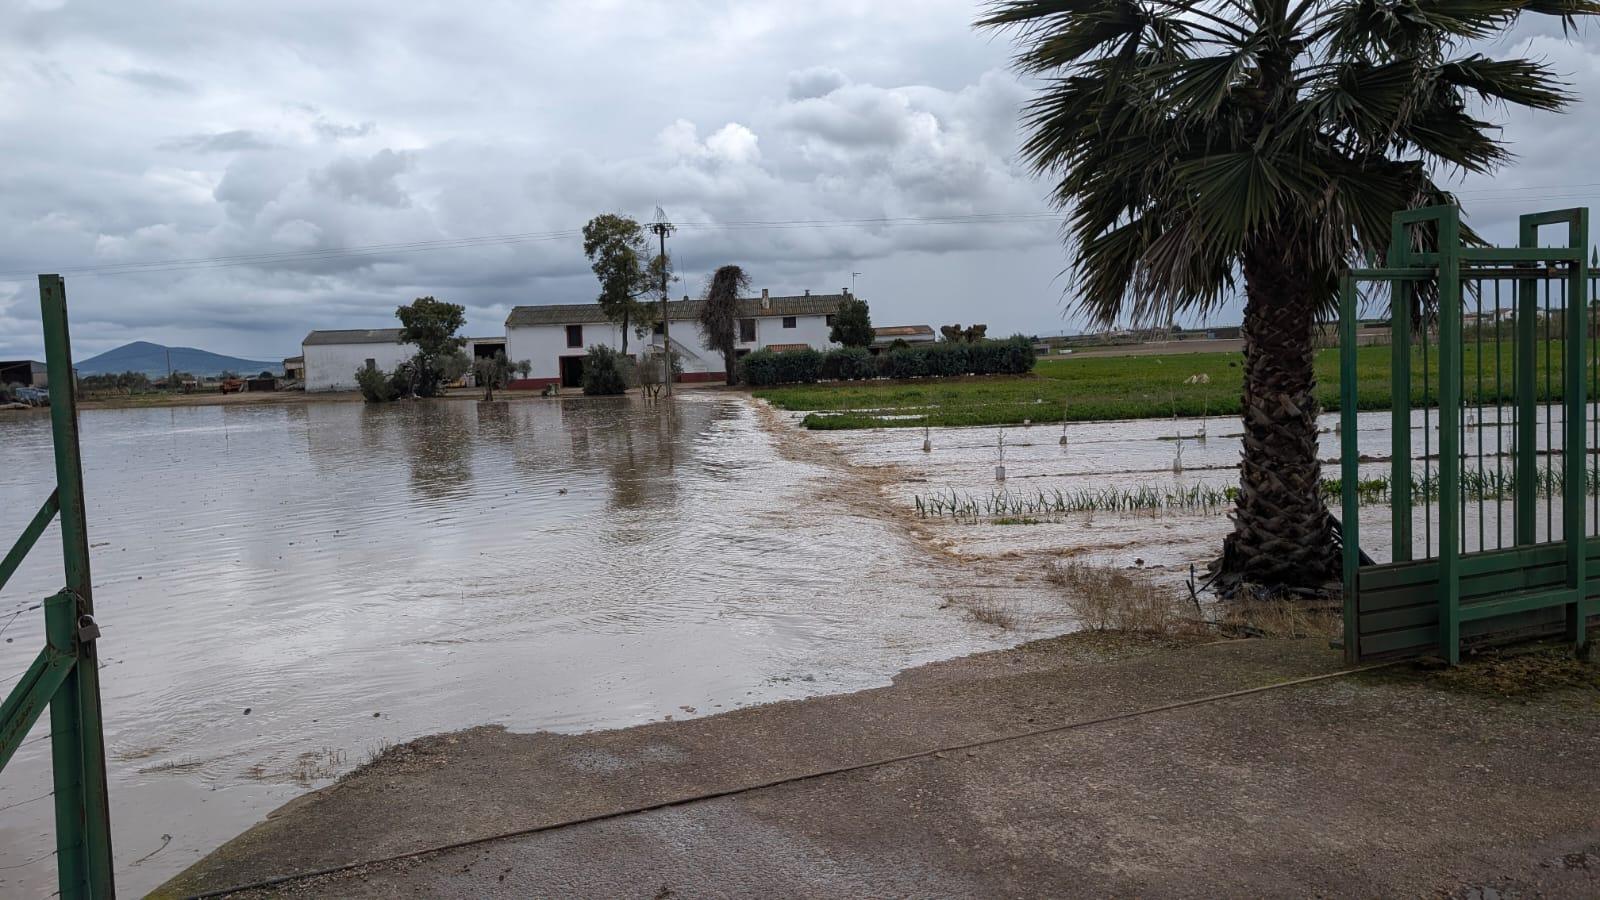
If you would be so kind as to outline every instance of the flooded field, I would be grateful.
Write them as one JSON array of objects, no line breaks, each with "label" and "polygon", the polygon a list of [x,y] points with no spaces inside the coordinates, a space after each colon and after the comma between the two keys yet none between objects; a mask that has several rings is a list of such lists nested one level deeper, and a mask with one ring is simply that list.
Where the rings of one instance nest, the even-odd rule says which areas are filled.
[{"label": "flooded field", "polygon": [[[90,533],[96,586],[119,888],[130,897],[146,891],[293,796],[326,783],[395,741],[489,722],[520,730],[576,731],[716,712],[733,706],[876,686],[907,665],[1003,646],[1070,627],[1064,613],[1027,586],[926,548],[875,482],[855,477],[808,436],[762,427],[763,410],[739,396],[689,392],[669,412],[637,401],[412,402],[377,409],[347,402],[87,411],[82,416]],[[43,896],[55,888],[45,717],[0,778],[0,896]],[[53,475],[47,417],[25,412],[0,419],[0,534],[8,543],[43,499]],[[42,613],[26,608],[60,586],[59,544],[54,527],[6,589],[0,612],[0,692],[13,685],[42,643]],[[975,621],[969,610],[985,601],[1030,606],[1011,629]]]},{"label": "flooded field", "polygon": [[[811,432],[814,439],[839,451],[854,464],[886,473],[881,491],[887,500],[918,523],[927,540],[968,564],[1007,560],[1024,572],[1056,559],[1075,558],[1111,566],[1149,569],[1158,581],[1178,585],[1216,556],[1231,527],[1229,490],[1237,486],[1242,434],[1237,419],[1216,417],[978,428],[891,429]],[[1496,425],[1494,407],[1467,410],[1464,478],[1490,483],[1511,473],[1514,430],[1509,416]],[[1491,498],[1463,504],[1464,551],[1512,544],[1511,503]],[[1361,479],[1382,479],[1390,473],[1391,413],[1373,412],[1357,416]],[[1361,506],[1362,547],[1379,562],[1394,558],[1388,543],[1392,518],[1386,497]],[[1438,416],[1418,411],[1412,415],[1413,469],[1419,479],[1426,468],[1437,476]],[[1536,432],[1542,469],[1559,464],[1562,421],[1560,408],[1540,408]],[[1438,505],[1418,501],[1413,512],[1416,556],[1438,554]],[[1337,414],[1320,417],[1323,478],[1339,478]],[[1538,538],[1561,535],[1559,489],[1555,500],[1541,496],[1535,515]],[[1590,535],[1600,529],[1600,496],[1592,488],[1586,505]],[[785,421],[796,424],[804,413],[783,413]],[[997,481],[996,468],[1004,459],[1005,481]],[[1163,505],[1139,508],[1154,497]],[[1600,419],[1600,408],[1591,408],[1591,419]]]}]

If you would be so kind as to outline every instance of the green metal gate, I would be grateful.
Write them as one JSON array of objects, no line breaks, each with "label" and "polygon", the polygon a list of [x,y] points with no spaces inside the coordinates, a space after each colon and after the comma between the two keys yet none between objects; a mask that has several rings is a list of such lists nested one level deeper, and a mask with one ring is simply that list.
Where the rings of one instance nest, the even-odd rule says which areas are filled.
[{"label": "green metal gate", "polygon": [[[1588,209],[1573,209],[1522,216],[1518,248],[1463,246],[1457,207],[1415,209],[1395,215],[1386,266],[1350,270],[1341,284],[1341,478],[1346,655],[1354,661],[1433,653],[1458,663],[1464,643],[1564,632],[1583,651],[1586,625],[1600,595],[1600,479],[1589,460],[1600,443],[1600,421],[1587,397],[1600,396],[1600,366],[1591,279],[1586,259]],[[1391,322],[1392,342],[1386,358],[1391,408],[1386,424],[1358,417],[1363,372],[1359,318],[1363,306]],[[1542,230],[1560,232],[1556,246],[1539,247]]]},{"label": "green metal gate", "polygon": [[57,840],[55,852],[62,898],[111,898],[114,890],[96,641],[100,632],[94,618],[76,403],[64,285],[59,275],[40,275],[40,290],[57,485],[0,563],[0,590],[58,514],[63,547],[64,587],[43,602],[46,644],[0,707],[0,769],[4,768],[48,705]]}]

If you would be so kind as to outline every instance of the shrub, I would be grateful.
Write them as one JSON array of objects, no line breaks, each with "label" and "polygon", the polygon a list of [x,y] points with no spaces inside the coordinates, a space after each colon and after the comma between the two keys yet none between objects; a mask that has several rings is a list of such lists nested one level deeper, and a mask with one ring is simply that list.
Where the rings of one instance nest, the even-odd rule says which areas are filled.
[{"label": "shrub", "polygon": [[810,348],[786,350],[775,355],[777,374],[780,383],[813,383],[819,380],[822,371],[823,355],[817,350]]},{"label": "shrub", "polygon": [[583,368],[583,394],[592,396],[619,395],[626,393],[631,366],[627,365],[632,361],[606,345],[595,345],[588,349]]},{"label": "shrub", "polygon": [[901,379],[918,377],[929,374],[927,360],[930,354],[925,350],[918,350],[907,347],[890,350],[884,355],[887,359],[887,370],[889,377]]},{"label": "shrub", "polygon": [[1012,374],[1024,374],[1033,370],[1036,360],[1036,356],[1032,341],[1024,335],[1016,334],[999,344],[1002,353],[1003,367],[1002,371]]},{"label": "shrub", "polygon": [[858,380],[874,378],[878,374],[874,358],[867,349],[856,347],[847,347],[830,351],[824,356],[822,368],[822,377],[833,380]]},{"label": "shrub", "polygon": [[739,360],[738,368],[740,380],[747,385],[759,387],[778,384],[778,365],[776,359],[777,354],[765,349],[760,349],[747,354]]},{"label": "shrub", "polygon": [[356,370],[355,378],[364,400],[370,403],[381,403],[395,400],[399,395],[392,376],[375,367],[364,366]]},{"label": "shrub", "polygon": [[793,350],[776,353],[763,349],[749,354],[741,360],[740,377],[744,383],[756,387],[793,383],[810,383],[822,378],[841,380],[867,379],[880,376],[901,379],[929,376],[948,377],[969,374],[1025,374],[1033,370],[1035,358],[1030,339],[1019,335],[1003,341],[982,341],[975,343],[942,342],[935,344],[893,346],[875,357],[862,348],[842,348],[823,354],[811,349]]}]

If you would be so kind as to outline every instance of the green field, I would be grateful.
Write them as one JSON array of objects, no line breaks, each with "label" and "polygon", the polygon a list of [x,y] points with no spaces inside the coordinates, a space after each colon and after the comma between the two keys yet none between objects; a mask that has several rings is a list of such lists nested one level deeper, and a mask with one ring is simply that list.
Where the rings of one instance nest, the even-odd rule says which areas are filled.
[{"label": "green field", "polygon": [[[803,424],[814,429],[941,426],[989,425],[1182,416],[1239,414],[1243,356],[1232,352],[1111,357],[1103,356],[1040,360],[1033,375],[948,378],[809,385],[760,389],[754,394],[783,409],[810,412]],[[1511,342],[1467,347],[1464,359],[1464,394],[1470,402],[1509,402],[1512,396],[1513,355]],[[1390,346],[1371,346],[1358,349],[1357,386],[1359,410],[1390,409]],[[1326,412],[1339,409],[1339,351],[1332,349],[1317,353],[1318,398]],[[1537,359],[1539,394],[1544,399],[1560,398],[1560,341],[1541,346]],[[1430,348],[1426,361],[1429,377],[1426,392],[1422,386],[1423,353],[1414,349],[1412,405],[1436,402],[1438,387],[1437,348]],[[1545,346],[1549,348],[1551,368],[1546,367]]]}]

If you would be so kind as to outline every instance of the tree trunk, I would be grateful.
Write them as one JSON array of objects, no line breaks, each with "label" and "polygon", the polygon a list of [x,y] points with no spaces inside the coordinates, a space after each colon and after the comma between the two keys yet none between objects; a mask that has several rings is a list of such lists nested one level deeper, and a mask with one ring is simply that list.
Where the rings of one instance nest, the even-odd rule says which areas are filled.
[{"label": "tree trunk", "polygon": [[1246,252],[1243,264],[1246,292],[1244,319],[1243,456],[1240,467],[1240,491],[1232,517],[1235,529],[1225,542],[1223,572],[1255,584],[1272,587],[1320,587],[1339,577],[1339,548],[1330,515],[1320,493],[1314,344],[1320,301],[1318,282],[1307,266],[1293,262],[1292,239],[1280,236],[1261,240]]},{"label": "tree trunk", "polygon": [[628,353],[628,335],[630,320],[630,310],[624,309],[622,318],[621,337],[621,352],[625,357]]},{"label": "tree trunk", "polygon": [[725,372],[725,381],[728,386],[734,386],[737,382],[737,357],[736,352],[731,348],[724,352]]}]

